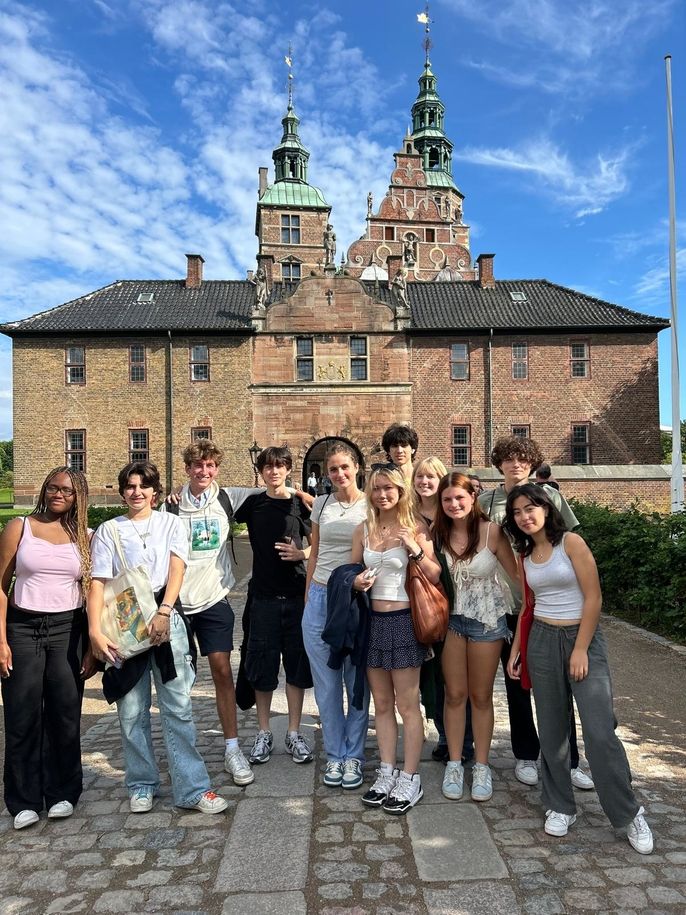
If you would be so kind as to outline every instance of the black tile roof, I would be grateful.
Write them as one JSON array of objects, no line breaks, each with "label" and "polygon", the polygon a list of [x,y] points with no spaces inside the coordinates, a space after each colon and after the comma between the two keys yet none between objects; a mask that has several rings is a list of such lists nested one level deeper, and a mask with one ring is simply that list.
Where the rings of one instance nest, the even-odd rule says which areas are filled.
[{"label": "black tile roof", "polygon": [[[65,333],[86,334],[166,331],[230,333],[251,332],[251,314],[254,286],[246,280],[205,280],[199,288],[186,288],[183,280],[122,280],[52,309],[21,320],[0,325],[0,331],[10,336],[22,336]],[[530,331],[579,330],[657,331],[670,325],[667,319],[639,313],[550,282],[539,280],[498,280],[494,289],[483,289],[475,282],[409,283],[408,294],[412,315],[411,332],[424,332],[458,330]],[[390,303],[391,297],[387,283],[364,282],[371,297]],[[269,301],[275,302],[295,291],[296,283],[273,283]],[[140,293],[154,293],[153,303],[138,301]],[[524,293],[525,301],[513,301],[510,292]]]}]

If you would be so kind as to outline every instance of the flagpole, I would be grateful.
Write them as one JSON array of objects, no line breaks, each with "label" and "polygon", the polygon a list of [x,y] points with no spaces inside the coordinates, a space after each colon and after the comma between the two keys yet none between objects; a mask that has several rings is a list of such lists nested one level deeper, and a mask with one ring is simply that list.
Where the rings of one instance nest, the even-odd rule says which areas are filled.
[{"label": "flagpole", "polygon": [[682,460],[681,437],[679,363],[677,320],[676,218],[674,148],[673,131],[671,69],[671,55],[666,55],[667,123],[668,180],[669,192],[669,258],[671,313],[671,357],[672,443],[671,512],[683,511],[684,507],[684,484]]}]

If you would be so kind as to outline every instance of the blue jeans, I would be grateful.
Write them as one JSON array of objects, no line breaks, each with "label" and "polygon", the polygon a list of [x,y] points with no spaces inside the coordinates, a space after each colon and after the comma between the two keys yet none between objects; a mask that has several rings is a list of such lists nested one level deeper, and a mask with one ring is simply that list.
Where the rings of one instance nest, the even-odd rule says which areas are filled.
[{"label": "blue jeans", "polygon": [[131,795],[140,787],[150,787],[155,793],[159,787],[159,774],[152,743],[150,707],[151,703],[151,673],[154,680],[175,805],[181,807],[193,807],[210,787],[209,778],[205,764],[196,747],[196,731],[192,715],[191,690],[195,680],[184,622],[175,611],[170,618],[170,639],[177,676],[164,684],[152,652],[148,653],[147,669],[132,689],[117,702],[122,739],[127,791]]},{"label": "blue jeans", "polygon": [[[353,707],[351,702],[355,677],[355,668],[348,657],[339,671],[328,668],[329,646],[320,638],[326,619],[327,586],[311,581],[302,622],[303,638],[310,665],[314,687],[315,698],[319,709],[325,750],[329,761],[341,762],[347,759],[356,759],[363,763],[365,759],[364,750],[368,726],[370,693],[366,682],[363,700],[363,709],[359,710]],[[343,690],[344,684],[349,708],[345,714],[343,704]]]}]

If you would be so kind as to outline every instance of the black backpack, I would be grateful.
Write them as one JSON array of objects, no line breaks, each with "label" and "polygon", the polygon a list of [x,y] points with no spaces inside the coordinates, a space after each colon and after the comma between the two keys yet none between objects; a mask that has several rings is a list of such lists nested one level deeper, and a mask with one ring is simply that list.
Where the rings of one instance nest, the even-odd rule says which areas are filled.
[{"label": "black backpack", "polygon": [[[229,532],[228,539],[231,547],[231,551],[235,565],[237,561],[235,554],[233,532],[232,528],[234,516],[234,512],[230,498],[226,490],[220,487],[218,493],[218,501],[225,512],[227,516],[229,524]],[[179,517],[180,507],[178,502],[167,502],[165,509],[166,511]]]}]

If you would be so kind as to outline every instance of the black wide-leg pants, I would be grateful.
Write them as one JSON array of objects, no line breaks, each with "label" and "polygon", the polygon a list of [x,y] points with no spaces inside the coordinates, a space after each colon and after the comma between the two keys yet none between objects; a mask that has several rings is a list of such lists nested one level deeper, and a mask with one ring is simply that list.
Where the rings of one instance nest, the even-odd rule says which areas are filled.
[{"label": "black wide-leg pants", "polygon": [[11,606],[7,609],[7,640],[12,652],[12,670],[9,677],[2,680],[5,736],[4,797],[8,810],[13,817],[22,810],[40,811],[64,799],[76,805],[82,790],[80,724],[83,683],[80,675],[85,633],[85,621],[82,609],[47,614],[27,612]]}]

